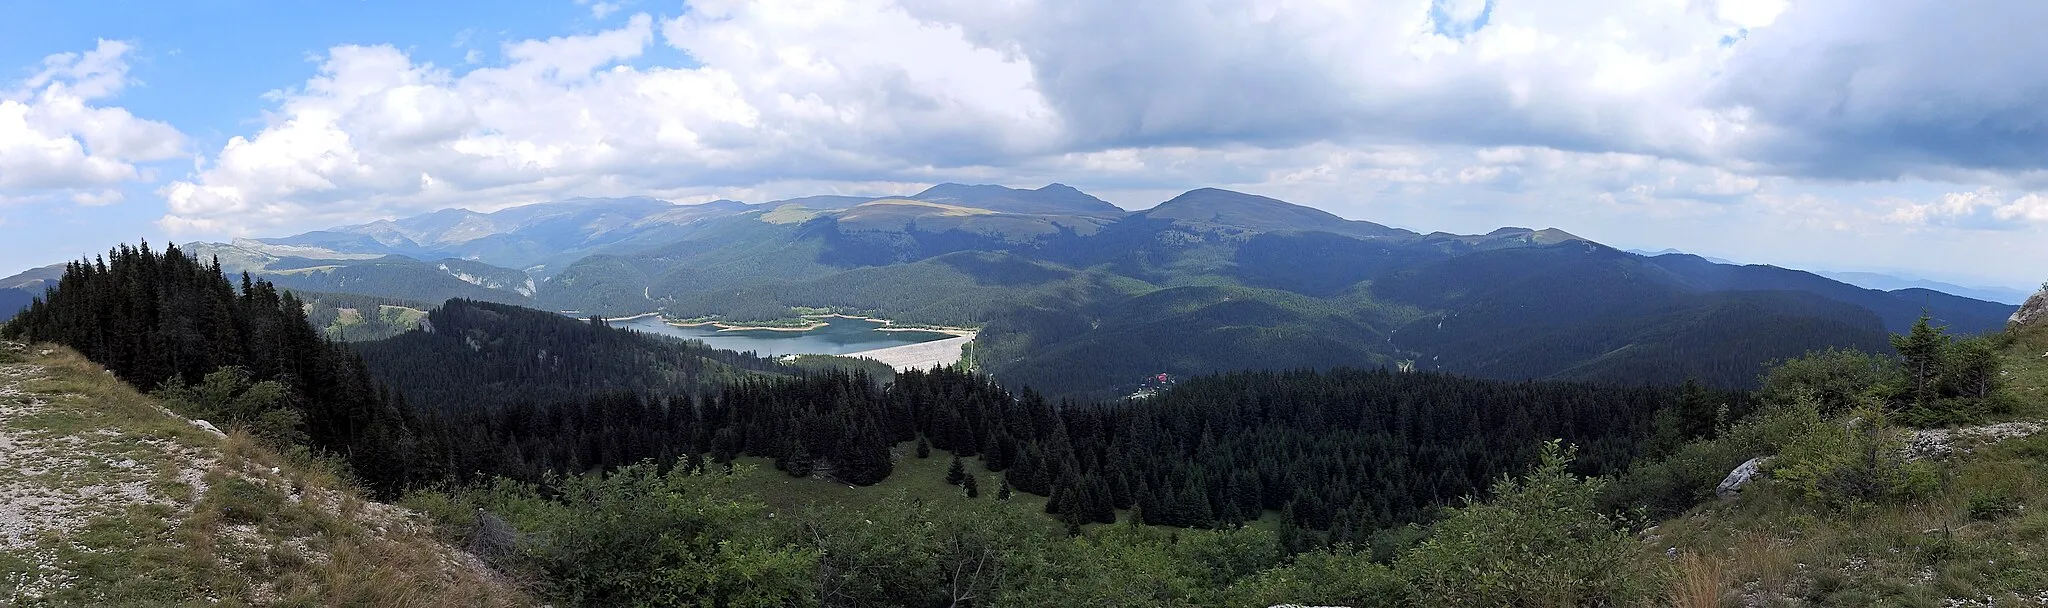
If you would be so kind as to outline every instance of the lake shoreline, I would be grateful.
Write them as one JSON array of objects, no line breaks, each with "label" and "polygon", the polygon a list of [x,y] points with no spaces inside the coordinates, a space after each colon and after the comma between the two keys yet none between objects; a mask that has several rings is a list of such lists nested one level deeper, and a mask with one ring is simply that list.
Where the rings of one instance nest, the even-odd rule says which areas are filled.
[{"label": "lake shoreline", "polygon": [[603,319],[608,322],[622,322],[636,320],[652,316],[660,319],[663,323],[678,327],[715,327],[719,332],[736,331],[767,331],[804,332],[816,330],[830,324],[820,319],[841,318],[882,324],[874,331],[891,332],[925,332],[972,338],[978,334],[979,328],[944,326],[896,326],[897,322],[889,319],[833,313],[829,314],[803,315],[799,318],[811,321],[801,326],[747,324],[708,320],[695,322],[674,320],[659,312],[649,312],[624,317]]}]

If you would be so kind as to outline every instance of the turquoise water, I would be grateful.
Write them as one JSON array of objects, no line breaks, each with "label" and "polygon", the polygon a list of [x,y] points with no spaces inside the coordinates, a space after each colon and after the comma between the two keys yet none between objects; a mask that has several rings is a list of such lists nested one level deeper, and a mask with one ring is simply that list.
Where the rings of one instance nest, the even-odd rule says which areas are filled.
[{"label": "turquoise water", "polygon": [[879,331],[881,323],[857,319],[831,318],[826,326],[801,332],[791,331],[757,330],[722,331],[710,325],[682,327],[671,325],[655,317],[649,316],[626,321],[613,321],[611,325],[649,333],[701,341],[710,347],[744,352],[751,351],[763,356],[776,356],[790,354],[811,354],[838,355],[931,341],[951,337],[944,333],[916,331]]}]

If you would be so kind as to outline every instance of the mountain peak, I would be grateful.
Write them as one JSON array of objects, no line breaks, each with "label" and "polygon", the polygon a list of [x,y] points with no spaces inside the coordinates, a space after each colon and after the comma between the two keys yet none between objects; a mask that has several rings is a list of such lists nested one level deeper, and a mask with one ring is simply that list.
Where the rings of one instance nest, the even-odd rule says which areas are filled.
[{"label": "mountain peak", "polygon": [[1052,184],[1033,190],[1017,189],[999,185],[970,185],[954,183],[941,183],[908,198],[928,202],[941,203],[1008,213],[1076,215],[1095,217],[1119,217],[1127,214],[1124,210],[1072,187],[1061,184]]},{"label": "mountain peak", "polygon": [[1325,211],[1272,198],[1217,188],[1199,188],[1183,193],[1143,213],[1146,217],[1173,220],[1178,223],[1236,228],[1259,232],[1298,232],[1321,231],[1360,237],[1383,237],[1412,234],[1371,222],[1348,220]]}]

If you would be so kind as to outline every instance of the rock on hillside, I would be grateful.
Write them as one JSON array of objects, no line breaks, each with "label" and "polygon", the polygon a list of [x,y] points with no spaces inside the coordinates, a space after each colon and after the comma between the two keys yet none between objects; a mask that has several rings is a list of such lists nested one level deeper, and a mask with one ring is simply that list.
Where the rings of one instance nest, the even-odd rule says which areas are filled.
[{"label": "rock on hillside", "polygon": [[477,560],[433,540],[424,518],[404,509],[365,500],[323,467],[303,459],[286,459],[242,434],[225,435],[205,424],[174,415],[69,349],[0,341],[0,597],[29,605],[430,605],[503,606],[529,603]]},{"label": "rock on hillside", "polygon": [[2008,322],[2009,327],[2016,328],[2032,325],[2048,318],[2048,284],[2044,284],[2042,290],[2029,297],[2023,304],[2010,318]]}]

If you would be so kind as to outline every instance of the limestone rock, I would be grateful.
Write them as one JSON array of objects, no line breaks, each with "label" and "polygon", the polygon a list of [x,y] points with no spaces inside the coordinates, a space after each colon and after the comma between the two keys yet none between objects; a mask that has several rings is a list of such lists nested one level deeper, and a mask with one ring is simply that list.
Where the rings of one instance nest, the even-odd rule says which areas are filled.
[{"label": "limestone rock", "polygon": [[1716,491],[1717,497],[1728,498],[1734,496],[1740,492],[1742,488],[1762,476],[1763,472],[1762,467],[1775,457],[1769,456],[1760,456],[1746,461],[1731,471],[1717,487]]},{"label": "limestone rock", "polygon": [[[2028,326],[2048,319],[2048,289],[2033,294],[2009,319],[2008,326],[2014,328]],[[2048,283],[2044,284],[2044,288],[2048,288]]]}]

